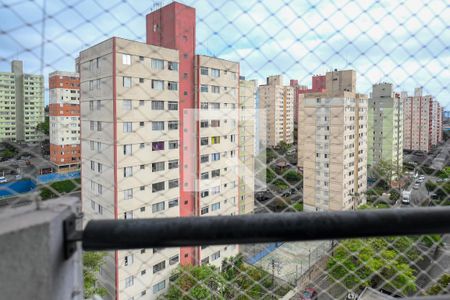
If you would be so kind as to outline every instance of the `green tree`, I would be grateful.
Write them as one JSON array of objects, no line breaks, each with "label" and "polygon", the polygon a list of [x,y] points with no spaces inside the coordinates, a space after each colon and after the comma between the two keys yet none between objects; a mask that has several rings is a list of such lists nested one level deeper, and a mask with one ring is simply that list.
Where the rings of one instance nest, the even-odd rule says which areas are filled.
[{"label": "green tree", "polygon": [[85,252],[83,255],[83,268],[84,290],[84,298],[90,298],[95,295],[105,296],[107,293],[106,289],[98,286],[98,281],[96,276],[100,269],[100,268],[104,261],[105,254],[100,252]]},{"label": "green tree", "polygon": [[8,159],[12,158],[14,157],[16,153],[10,149],[6,149],[2,151],[1,156],[2,157]]},{"label": "green tree", "polygon": [[301,180],[302,178],[300,174],[297,171],[293,170],[289,170],[283,175],[284,179],[285,179],[290,182],[297,182]]},{"label": "green tree", "polygon": [[368,286],[376,288],[381,282],[386,287],[401,291],[405,295],[416,290],[414,270],[409,264],[419,258],[418,250],[414,248],[414,240],[408,237],[397,237],[393,238],[383,238],[344,240],[336,248],[333,255],[328,261],[327,267],[331,278],[342,283],[349,289],[356,290]]},{"label": "green tree", "polygon": [[399,199],[401,195],[400,194],[398,191],[399,190],[393,189],[390,192],[390,194],[389,199],[393,201],[395,201]]},{"label": "green tree", "polygon": [[435,183],[429,180],[427,180],[425,184],[425,186],[428,192],[428,194],[431,192],[436,190],[437,186]]},{"label": "green tree", "polygon": [[436,284],[435,284],[427,290],[426,294],[429,295],[438,295],[446,292],[450,286],[450,273],[444,273],[438,280]]},{"label": "green tree", "polygon": [[45,134],[45,135],[49,135],[49,117],[45,117],[45,121],[41,123],[38,124],[36,128],[37,130]]},{"label": "green tree", "polygon": [[394,175],[394,171],[391,163],[381,160],[376,164],[371,167],[370,172],[371,177],[375,178],[377,187],[381,187],[386,190],[390,187],[390,182]]},{"label": "green tree", "polygon": [[273,282],[270,274],[258,267],[245,264],[241,255],[223,259],[221,270],[209,264],[204,264],[200,266],[181,266],[175,271],[176,279],[170,283],[167,293],[159,298],[172,300],[179,299],[263,299],[281,298],[291,289],[288,286]]}]

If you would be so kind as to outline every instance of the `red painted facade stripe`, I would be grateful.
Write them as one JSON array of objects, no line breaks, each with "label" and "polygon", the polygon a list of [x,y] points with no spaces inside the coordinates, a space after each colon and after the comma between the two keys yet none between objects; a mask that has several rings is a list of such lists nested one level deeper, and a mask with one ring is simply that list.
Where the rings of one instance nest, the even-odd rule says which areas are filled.
[{"label": "red painted facade stripe", "polygon": [[[184,109],[195,109],[195,74],[194,70],[195,48],[195,9],[173,1],[172,3],[162,8],[151,13],[146,16],[146,40],[147,44],[179,50],[179,95],[180,149],[180,217],[196,215],[195,192],[193,191],[195,183],[195,161],[197,153],[193,155],[184,155],[184,153],[188,153],[192,154],[195,150],[195,125],[191,129],[191,122],[184,124]],[[180,249],[180,264],[194,264],[195,261],[196,251],[194,247],[185,247]],[[189,185],[187,191],[184,190],[185,184]],[[187,95],[183,94],[187,91]]]}]

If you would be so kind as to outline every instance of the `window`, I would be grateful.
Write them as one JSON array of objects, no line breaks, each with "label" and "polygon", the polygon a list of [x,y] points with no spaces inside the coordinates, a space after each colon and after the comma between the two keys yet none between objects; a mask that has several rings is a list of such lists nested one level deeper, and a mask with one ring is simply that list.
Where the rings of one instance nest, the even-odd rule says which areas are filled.
[{"label": "window", "polygon": [[132,122],[124,122],[123,125],[123,132],[126,133],[132,132]]},{"label": "window", "polygon": [[165,170],[165,163],[163,162],[155,162],[157,163],[152,163],[152,172],[157,172]]},{"label": "window", "polygon": [[91,160],[90,165],[91,170],[95,171],[95,163],[96,162],[92,161]]},{"label": "window", "polygon": [[153,193],[161,191],[165,189],[165,182],[160,182],[152,184],[152,191]]},{"label": "window", "polygon": [[212,187],[211,190],[211,195],[219,194],[220,192],[220,186],[215,186],[217,187]]},{"label": "window", "polygon": [[123,148],[124,155],[131,155],[132,153],[132,145],[130,144],[126,144],[128,145],[124,145]]},{"label": "window", "polygon": [[97,122],[97,131],[102,131],[102,122],[98,121]]},{"label": "window", "polygon": [[208,120],[201,120],[200,123],[200,127],[203,128],[207,128],[209,127]]},{"label": "window", "polygon": [[153,121],[152,124],[152,130],[155,131],[159,131],[164,130],[164,122],[162,121]]},{"label": "window", "polygon": [[215,211],[220,209],[220,202],[216,202],[218,203],[213,203],[211,206],[211,211]]},{"label": "window", "polygon": [[177,130],[178,128],[178,121],[168,121],[168,129],[171,130]]},{"label": "window", "polygon": [[219,144],[220,142],[220,136],[215,136],[211,137],[211,144]]},{"label": "window", "polygon": [[97,193],[98,195],[102,195],[103,186],[100,184],[98,184],[97,187]]},{"label": "window", "polygon": [[220,169],[215,170],[211,171],[211,176],[212,178],[220,176]]},{"label": "window", "polygon": [[217,69],[212,68],[211,71],[211,76],[216,78],[219,77],[220,77],[220,71],[221,70]]},{"label": "window", "polygon": [[95,122],[94,121],[90,121],[90,130],[93,131],[95,130]]},{"label": "window", "polygon": [[178,90],[178,84],[177,82],[169,81],[168,84],[168,90],[172,90],[174,91]]},{"label": "window", "polygon": [[207,110],[208,108],[208,103],[204,102],[202,102],[201,105],[201,109]]},{"label": "window", "polygon": [[203,172],[205,173],[201,173],[201,179],[205,180],[208,179],[209,179],[209,173],[207,172]]},{"label": "window", "polygon": [[230,140],[231,142],[235,142],[236,141],[236,137],[233,133],[233,135],[230,135]]},{"label": "window", "polygon": [[154,274],[164,269],[165,269],[165,261],[163,261],[159,263],[154,265],[153,268],[153,272]]},{"label": "window", "polygon": [[124,212],[124,219],[133,219],[133,211],[126,211],[128,212]]},{"label": "window", "polygon": [[90,100],[92,101],[89,101],[89,110],[92,111],[94,110],[94,101]]},{"label": "window", "polygon": [[153,59],[152,57],[151,62],[151,68],[154,69],[159,70],[163,70],[164,68],[164,61],[159,59]]},{"label": "window", "polygon": [[201,209],[201,215],[207,214],[209,212],[209,208],[210,207],[206,206],[202,208]]},{"label": "window", "polygon": [[127,65],[131,65],[131,56],[126,54],[122,54],[122,64]]},{"label": "window", "polygon": [[164,110],[164,101],[152,101],[151,104],[151,109],[154,110]]},{"label": "window", "polygon": [[220,251],[218,251],[214,253],[211,255],[211,260],[213,261],[218,259],[219,257],[220,259]]},{"label": "window", "polygon": [[97,163],[97,169],[98,173],[102,173],[103,167],[102,169],[102,164],[101,163]]},{"label": "window", "polygon": [[220,160],[220,153],[212,153],[211,156],[211,161],[216,161]]},{"label": "window", "polygon": [[177,160],[170,160],[168,163],[168,169],[175,169],[179,167],[179,161]]},{"label": "window", "polygon": [[162,211],[165,209],[165,202],[163,201],[161,202],[157,202],[159,203],[152,204],[152,213],[154,213]]},{"label": "window", "polygon": [[158,283],[153,286],[153,294],[155,294],[159,292],[164,289],[165,289],[165,280],[162,281]]},{"label": "window", "polygon": [[133,198],[133,189],[127,189],[123,191],[124,195],[124,200],[128,200]]},{"label": "window", "polygon": [[204,265],[209,263],[209,257],[207,257],[201,260],[201,265]]},{"label": "window", "polygon": [[131,177],[133,174],[132,170],[134,169],[131,167],[126,167],[122,170],[124,170],[124,177]]},{"label": "window", "polygon": [[139,147],[140,149],[144,149],[145,147],[145,143],[140,143]]},{"label": "window", "polygon": [[145,123],[143,122],[139,122],[139,125],[141,128],[145,126]]},{"label": "window", "polygon": [[122,104],[123,110],[128,111],[132,109],[133,107],[131,101],[132,100],[123,100]]},{"label": "window", "polygon": [[170,70],[177,71],[178,69],[178,63],[176,62],[170,62],[169,60],[168,65],[168,69]]},{"label": "window", "polygon": [[144,78],[139,78],[139,83],[144,83]]},{"label": "window", "polygon": [[209,196],[209,191],[208,190],[205,190],[201,191],[201,198],[205,198],[205,197]]},{"label": "window", "polygon": [[152,80],[152,84],[151,85],[152,89],[156,90],[160,90],[160,91],[164,90],[164,82],[161,80]]},{"label": "window", "polygon": [[145,106],[145,101],[143,100],[139,100],[139,106]]},{"label": "window", "polygon": [[131,77],[125,76],[123,78],[123,87],[128,88],[130,88],[132,84],[132,80]]},{"label": "window", "polygon": [[175,199],[168,201],[168,207],[170,208],[178,206],[178,199]]},{"label": "window", "polygon": [[201,75],[208,75],[208,68],[205,67],[201,67],[200,71],[201,73]]},{"label": "window", "polygon": [[218,86],[211,86],[211,89],[212,93],[220,93],[220,87]]},{"label": "window", "polygon": [[202,155],[201,158],[201,163],[204,163],[209,162],[209,155],[205,154],[207,155]]},{"label": "window", "polygon": [[173,140],[168,142],[169,148],[170,149],[178,149],[178,142],[177,140]]},{"label": "window", "polygon": [[211,109],[216,110],[220,109],[220,103],[209,103],[210,110]]},{"label": "window", "polygon": [[171,265],[175,264],[179,262],[179,256],[178,254],[174,256],[173,255],[170,259],[169,257],[169,265]]},{"label": "window", "polygon": [[179,180],[177,179],[172,179],[174,180],[170,180],[169,179],[168,184],[169,189],[176,188],[179,186]]},{"label": "window", "polygon": [[211,127],[220,127],[220,120],[211,120]]},{"label": "window", "polygon": [[132,254],[125,256],[124,259],[124,266],[128,266],[133,264],[134,261],[133,256]]},{"label": "window", "polygon": [[203,85],[202,83],[201,88],[201,92],[208,92],[208,85]]},{"label": "window", "polygon": [[155,151],[164,150],[164,141],[160,141],[156,142],[152,142],[152,151]]},{"label": "window", "polygon": [[130,276],[126,278],[125,279],[125,288],[129,287],[134,285],[134,276]]},{"label": "window", "polygon": [[96,108],[97,110],[101,110],[102,105],[101,104],[101,100],[97,100],[96,103]]},{"label": "window", "polygon": [[207,137],[202,137],[201,140],[201,144],[202,146],[207,145],[208,145],[208,142],[209,138]]},{"label": "window", "polygon": [[169,101],[168,104],[168,110],[178,110],[178,102],[173,101]]}]

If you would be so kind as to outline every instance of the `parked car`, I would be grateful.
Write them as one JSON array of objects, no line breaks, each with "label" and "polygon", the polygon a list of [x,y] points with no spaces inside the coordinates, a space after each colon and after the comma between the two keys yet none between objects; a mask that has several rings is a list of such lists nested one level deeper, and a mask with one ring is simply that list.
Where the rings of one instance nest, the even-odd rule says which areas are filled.
[{"label": "parked car", "polygon": [[415,190],[419,189],[420,185],[420,183],[416,182],[413,187],[413,189],[417,189]]},{"label": "parked car", "polygon": [[0,183],[7,183],[8,181],[4,176],[0,176]]},{"label": "parked car", "polygon": [[301,300],[317,300],[318,298],[318,294],[316,290],[312,288],[308,288],[306,289],[305,289],[300,297]]}]

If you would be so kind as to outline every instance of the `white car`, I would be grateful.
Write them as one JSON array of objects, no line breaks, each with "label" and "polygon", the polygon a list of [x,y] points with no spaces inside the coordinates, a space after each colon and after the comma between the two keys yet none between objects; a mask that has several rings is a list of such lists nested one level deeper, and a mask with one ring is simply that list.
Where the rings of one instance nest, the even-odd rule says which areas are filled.
[{"label": "white car", "polygon": [[413,187],[413,189],[419,189],[420,185],[419,183],[415,183]]},{"label": "white car", "polygon": [[3,176],[1,176],[0,179],[0,183],[6,183],[9,181]]}]

